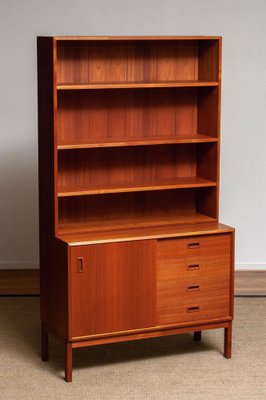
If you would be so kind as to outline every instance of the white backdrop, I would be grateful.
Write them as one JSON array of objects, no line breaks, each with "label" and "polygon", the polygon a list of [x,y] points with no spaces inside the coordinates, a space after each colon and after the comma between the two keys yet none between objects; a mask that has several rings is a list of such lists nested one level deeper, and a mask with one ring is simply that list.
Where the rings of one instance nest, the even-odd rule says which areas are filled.
[{"label": "white backdrop", "polygon": [[0,268],[38,268],[37,144],[36,57],[36,35],[223,35],[222,141],[221,163],[220,221],[236,227],[236,268],[266,268],[266,19],[266,0],[133,0],[129,2],[125,0],[54,0],[0,0],[0,207]]}]

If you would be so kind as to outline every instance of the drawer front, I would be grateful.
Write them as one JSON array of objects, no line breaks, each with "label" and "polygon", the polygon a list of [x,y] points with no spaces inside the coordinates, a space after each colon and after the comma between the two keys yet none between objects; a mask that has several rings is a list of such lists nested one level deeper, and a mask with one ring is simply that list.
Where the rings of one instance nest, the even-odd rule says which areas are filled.
[{"label": "drawer front", "polygon": [[221,235],[176,239],[158,240],[157,245],[157,324],[162,324],[179,323],[224,317],[229,315],[230,285],[230,233]]},{"label": "drawer front", "polygon": [[224,252],[230,253],[230,234],[221,234],[223,235],[203,236],[196,236],[185,238],[178,238],[158,240],[157,243],[158,259],[166,260],[171,259],[185,261],[188,263],[196,261],[200,263],[201,262],[209,261],[213,264],[219,263],[220,259],[223,262]]}]

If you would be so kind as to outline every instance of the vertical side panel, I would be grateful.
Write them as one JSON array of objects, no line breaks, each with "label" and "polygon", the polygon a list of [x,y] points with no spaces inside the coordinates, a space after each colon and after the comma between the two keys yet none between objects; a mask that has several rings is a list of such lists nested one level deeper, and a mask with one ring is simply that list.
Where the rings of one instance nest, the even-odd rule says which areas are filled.
[{"label": "vertical side panel", "polygon": [[231,254],[230,252],[231,260],[231,266],[230,285],[230,312],[233,319],[234,317],[234,286],[235,268],[235,231],[231,233]]},{"label": "vertical side panel", "polygon": [[220,187],[220,159],[221,137],[221,101],[222,85],[221,80],[222,82],[222,39],[221,37],[218,43],[218,79],[219,83],[218,90],[218,101],[217,122],[217,134],[218,138],[217,149],[217,198],[216,202],[217,204],[217,220],[219,217],[219,209]]},{"label": "vertical side panel", "polygon": [[219,193],[220,171],[220,130],[221,96],[221,50],[222,42],[221,38],[219,40],[202,42],[199,47],[199,79],[203,80],[218,81],[220,85],[216,88],[205,88],[199,92],[198,103],[198,133],[219,138],[216,146],[210,146],[211,150],[210,157],[205,159],[199,156],[198,173],[207,176],[209,175],[216,180],[216,188],[211,190],[202,191],[198,191],[197,202],[197,209],[198,211],[211,216],[218,220],[219,216]]},{"label": "vertical side panel", "polygon": [[53,84],[54,78],[53,55],[53,38],[37,37],[37,48],[38,54],[37,58],[38,70],[38,164],[39,186],[39,220],[40,228],[51,234],[55,233],[55,196],[54,189],[55,185],[54,162],[54,89]]},{"label": "vertical side panel", "polygon": [[66,338],[68,337],[68,248],[67,244],[41,231],[40,234],[40,289],[41,311],[41,320],[54,332],[60,336]]}]

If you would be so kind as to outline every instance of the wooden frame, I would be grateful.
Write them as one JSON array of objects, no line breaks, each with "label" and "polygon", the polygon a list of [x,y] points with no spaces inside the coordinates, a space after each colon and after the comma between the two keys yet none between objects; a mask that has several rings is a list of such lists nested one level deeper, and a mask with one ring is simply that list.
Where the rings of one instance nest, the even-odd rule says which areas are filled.
[{"label": "wooden frame", "polygon": [[201,340],[201,330],[225,328],[225,357],[230,357],[233,310],[234,229],[219,223],[220,108],[221,88],[221,37],[169,37],[38,37],[39,190],[42,346],[42,359],[48,361],[48,333],[55,335],[65,343],[66,355],[65,379],[72,380],[72,348],[112,342],[133,340],[194,331],[194,340]]}]

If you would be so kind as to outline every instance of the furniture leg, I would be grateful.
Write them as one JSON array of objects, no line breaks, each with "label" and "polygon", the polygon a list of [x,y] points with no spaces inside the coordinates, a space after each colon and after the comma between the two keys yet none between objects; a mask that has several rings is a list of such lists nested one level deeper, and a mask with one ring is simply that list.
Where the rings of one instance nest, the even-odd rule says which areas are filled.
[{"label": "furniture leg", "polygon": [[44,326],[44,324],[42,321],[41,344],[41,357],[43,361],[48,361],[49,359],[48,342],[48,334]]},{"label": "furniture leg", "polygon": [[201,341],[201,331],[195,331],[194,334],[194,341]]},{"label": "furniture leg", "polygon": [[72,367],[73,359],[72,361],[73,355],[72,344],[68,342],[66,342],[65,345],[65,378],[66,382],[72,382]]},{"label": "furniture leg", "polygon": [[229,322],[228,325],[228,327],[224,329],[224,357],[227,358],[231,358],[232,348],[232,322]]}]

